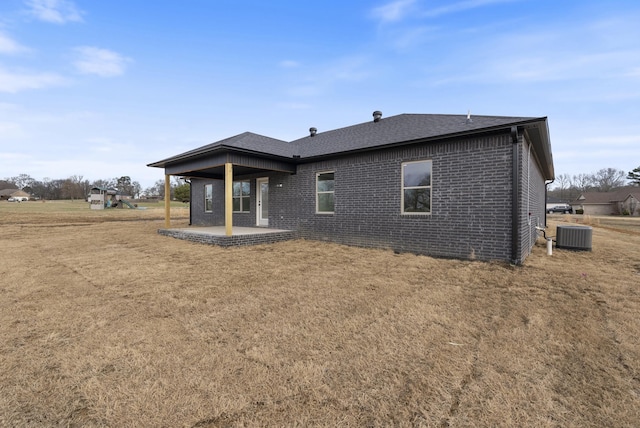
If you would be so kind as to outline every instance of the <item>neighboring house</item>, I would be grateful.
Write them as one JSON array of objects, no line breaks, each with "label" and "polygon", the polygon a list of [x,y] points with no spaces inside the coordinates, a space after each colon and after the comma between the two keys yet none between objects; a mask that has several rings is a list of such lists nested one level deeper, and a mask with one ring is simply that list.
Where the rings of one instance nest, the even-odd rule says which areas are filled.
[{"label": "neighboring house", "polygon": [[167,187],[171,175],[189,177],[191,182],[191,224],[195,226],[226,226],[227,236],[232,234],[231,226],[257,226],[294,231],[302,238],[453,258],[508,261],[519,264],[528,256],[537,236],[537,226],[545,226],[545,207],[546,181],[555,178],[546,118],[415,114],[403,114],[383,119],[380,112],[375,112],[373,121],[324,132],[311,128],[307,137],[287,142],[247,132],[148,165],[164,169]]},{"label": "neighboring house", "polygon": [[0,200],[6,200],[10,198],[12,193],[13,193],[19,190],[20,189],[1,189],[0,192]]},{"label": "neighboring house", "polygon": [[626,187],[609,192],[584,192],[574,201],[571,204],[574,209],[582,209],[584,214],[589,215],[619,215],[623,214],[635,216],[640,216],[640,187]]},{"label": "neighboring house", "polygon": [[25,197],[27,201],[31,197],[32,196],[28,193],[18,189],[2,189],[4,190],[0,190],[0,200],[7,200],[10,198],[22,198],[23,201]]}]

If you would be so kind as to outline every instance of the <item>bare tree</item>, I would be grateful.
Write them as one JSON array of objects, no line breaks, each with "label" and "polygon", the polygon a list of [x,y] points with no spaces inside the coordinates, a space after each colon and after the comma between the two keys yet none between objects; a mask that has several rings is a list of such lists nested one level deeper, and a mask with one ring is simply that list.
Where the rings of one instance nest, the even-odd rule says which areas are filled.
[{"label": "bare tree", "polygon": [[47,188],[47,199],[55,200],[63,198],[63,188],[65,180],[60,179],[50,180],[47,178],[46,186]]},{"label": "bare tree", "polygon": [[566,199],[567,197],[567,192],[570,188],[572,186],[572,182],[571,177],[567,174],[561,174],[557,176],[556,175],[556,180],[557,186],[556,186],[559,190],[560,198],[562,199]]},{"label": "bare tree", "polygon": [[[159,196],[160,198],[164,198],[165,192],[165,180],[162,179],[155,182],[153,186],[146,188],[144,192],[147,196]],[[178,187],[184,185],[185,183],[184,179],[181,177],[174,176],[172,181],[170,183],[170,198],[173,199],[174,197],[174,190]]]},{"label": "bare tree", "polygon": [[133,191],[132,187],[133,187],[131,179],[129,176],[122,176],[120,177],[115,179],[116,181],[116,187],[121,194],[126,195],[132,196],[133,195]]},{"label": "bare tree", "polygon": [[41,181],[36,180],[27,174],[19,174],[18,176],[7,178],[0,180],[0,189],[16,187],[30,193],[39,198],[52,200],[65,198],[74,199],[85,199],[90,192],[91,187],[112,188],[116,188],[119,182],[124,186],[123,190],[134,196],[139,194],[141,190],[140,184],[127,176],[114,179],[101,180],[97,180],[92,183],[82,177],[84,176],[73,175],[65,179],[51,179],[46,177]]},{"label": "bare tree", "polygon": [[578,190],[582,192],[587,191],[592,187],[593,178],[591,174],[586,174],[582,173],[573,176],[572,178],[573,186]]},{"label": "bare tree", "polygon": [[163,180],[157,180],[154,184],[154,185],[146,189],[145,192],[148,196],[159,196],[160,198],[164,198],[165,181]]},{"label": "bare tree", "polygon": [[62,196],[71,199],[86,199],[88,193],[87,189],[89,185],[88,181],[84,180],[82,176],[78,176],[74,175],[62,181]]},{"label": "bare tree", "polygon": [[592,175],[592,182],[595,189],[601,192],[607,192],[620,187],[624,186],[626,179],[626,175],[624,171],[613,168],[605,168],[598,171]]},{"label": "bare tree", "polygon": [[50,180],[49,178],[45,178],[41,181],[35,181],[32,185],[31,189],[31,193],[34,197],[44,199],[50,199],[47,186]]},{"label": "bare tree", "polygon": [[7,181],[14,183],[18,188],[22,190],[26,187],[32,187],[32,186],[35,181],[32,177],[27,174],[19,174],[18,176],[9,178]]},{"label": "bare tree", "polygon": [[93,187],[97,187],[106,189],[111,188],[115,188],[116,186],[116,181],[113,179],[98,179],[100,180],[95,180],[93,183]]},{"label": "bare tree", "polygon": [[131,191],[132,189],[132,194],[131,196],[135,198],[139,198],[141,191],[142,193],[142,188],[140,183],[137,181],[133,181],[132,184]]}]

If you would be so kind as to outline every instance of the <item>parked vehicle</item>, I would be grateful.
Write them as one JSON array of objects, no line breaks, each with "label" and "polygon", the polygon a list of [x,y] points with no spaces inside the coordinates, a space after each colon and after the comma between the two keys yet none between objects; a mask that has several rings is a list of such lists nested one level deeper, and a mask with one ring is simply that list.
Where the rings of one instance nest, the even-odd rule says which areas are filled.
[{"label": "parked vehicle", "polygon": [[7,199],[8,202],[17,202],[28,201],[28,198],[26,197],[21,197],[17,196],[19,197],[12,197]]},{"label": "parked vehicle", "polygon": [[571,214],[573,213],[573,209],[570,205],[566,204],[562,205],[557,205],[551,208],[547,208],[547,213],[551,214],[552,213],[556,213]]}]

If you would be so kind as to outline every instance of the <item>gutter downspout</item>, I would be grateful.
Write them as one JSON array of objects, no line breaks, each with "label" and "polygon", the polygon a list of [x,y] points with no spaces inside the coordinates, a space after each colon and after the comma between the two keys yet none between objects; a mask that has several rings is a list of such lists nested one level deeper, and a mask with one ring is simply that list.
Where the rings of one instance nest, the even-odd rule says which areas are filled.
[{"label": "gutter downspout", "polygon": [[[548,186],[554,183],[555,179],[554,177],[551,181],[547,182],[545,182],[545,192],[544,219],[544,228],[546,229],[548,225],[547,222],[547,210],[546,206],[548,191]],[[546,239],[546,232],[545,234],[543,230],[543,234]]]},{"label": "gutter downspout", "polygon": [[518,143],[519,143],[517,126],[512,126],[511,129],[512,151],[512,211],[511,215],[512,219],[511,254],[512,264],[519,264],[519,258],[517,255],[520,242],[519,232],[518,228],[519,224],[520,211],[519,196],[520,178],[518,160],[519,162],[518,147]]}]

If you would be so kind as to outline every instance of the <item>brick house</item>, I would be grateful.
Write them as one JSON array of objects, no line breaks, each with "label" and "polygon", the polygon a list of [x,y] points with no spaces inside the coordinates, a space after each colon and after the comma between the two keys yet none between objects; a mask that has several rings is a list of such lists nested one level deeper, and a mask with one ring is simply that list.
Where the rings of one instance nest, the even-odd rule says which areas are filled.
[{"label": "brick house", "polygon": [[640,215],[640,187],[625,187],[608,192],[584,192],[575,200],[571,204],[575,210],[580,209],[586,215],[619,215],[623,214],[627,215],[636,216]]},{"label": "brick house", "polygon": [[374,112],[374,120],[322,133],[311,127],[309,136],[288,142],[246,132],[148,165],[164,169],[168,187],[170,175],[189,177],[191,184],[190,222],[192,226],[226,226],[227,236],[233,234],[231,225],[295,231],[299,238],[330,241],[350,245],[382,248],[441,257],[487,260],[503,260],[519,264],[528,256],[537,236],[537,228],[545,225],[546,181],[554,179],[554,172],[547,118],[416,114],[402,114],[382,119],[380,112]]}]

